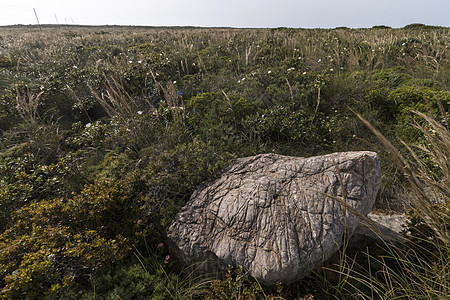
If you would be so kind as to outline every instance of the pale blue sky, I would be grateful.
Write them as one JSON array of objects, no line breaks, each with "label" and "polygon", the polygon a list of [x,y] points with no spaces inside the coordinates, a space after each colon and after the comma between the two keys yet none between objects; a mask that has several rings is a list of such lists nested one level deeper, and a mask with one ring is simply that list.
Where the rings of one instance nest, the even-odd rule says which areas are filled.
[{"label": "pale blue sky", "polygon": [[25,24],[36,24],[36,19],[33,11],[34,7],[42,24],[56,24],[57,20],[60,24],[109,25],[190,26],[268,27],[334,28],[339,26],[356,27],[371,27],[375,25],[387,25],[393,27],[400,27],[412,23],[420,23],[450,27],[450,0],[289,0],[229,0],[225,1],[213,0],[108,0],[0,0],[0,25]]}]

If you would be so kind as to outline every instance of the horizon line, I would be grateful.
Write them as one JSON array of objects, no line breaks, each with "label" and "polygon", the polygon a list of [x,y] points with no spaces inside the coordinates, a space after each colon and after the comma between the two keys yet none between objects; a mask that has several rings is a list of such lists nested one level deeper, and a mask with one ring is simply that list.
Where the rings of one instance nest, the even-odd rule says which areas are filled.
[{"label": "horizon line", "polygon": [[411,23],[406,25],[402,27],[392,27],[388,25],[374,25],[371,27],[350,27],[346,26],[326,27],[289,27],[285,26],[269,27],[256,27],[222,26],[219,25],[215,26],[187,25],[134,25],[104,24],[100,25],[82,24],[54,24],[50,23],[48,24],[18,24],[0,25],[0,28],[5,27],[73,27],[127,27],[156,28],[183,28],[206,29],[383,29],[381,28],[390,29],[404,29],[404,28],[412,25],[416,25],[419,27],[439,29],[445,29],[450,28],[446,26],[434,25],[419,23]]}]

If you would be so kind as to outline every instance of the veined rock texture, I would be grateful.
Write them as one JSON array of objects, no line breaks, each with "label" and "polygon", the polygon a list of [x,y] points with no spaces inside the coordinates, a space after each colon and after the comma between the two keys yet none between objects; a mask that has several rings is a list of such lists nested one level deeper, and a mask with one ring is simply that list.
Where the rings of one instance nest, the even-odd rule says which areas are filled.
[{"label": "veined rock texture", "polygon": [[[228,265],[235,266],[240,265],[249,270],[250,274],[264,284],[273,285],[279,282],[288,283],[306,276],[316,267],[329,258],[339,249],[345,236],[350,236],[357,227],[359,218],[353,212],[365,215],[372,209],[381,181],[380,159],[375,152],[361,151],[359,152],[345,152],[307,158],[291,157],[274,154],[265,154],[238,159],[227,167],[217,180],[206,186],[199,188],[177,215],[167,231],[169,245],[176,256],[187,264],[202,264],[200,269],[211,272],[224,270]],[[342,186],[344,189],[347,206],[327,195],[342,199]]]}]

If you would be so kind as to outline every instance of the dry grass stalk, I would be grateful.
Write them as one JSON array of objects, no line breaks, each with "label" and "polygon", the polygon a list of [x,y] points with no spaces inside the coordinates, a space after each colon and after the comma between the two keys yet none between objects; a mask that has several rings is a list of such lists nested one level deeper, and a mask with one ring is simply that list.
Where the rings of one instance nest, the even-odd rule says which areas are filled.
[{"label": "dry grass stalk", "polygon": [[[448,180],[450,175],[450,135],[448,130],[443,126],[430,117],[420,112],[414,111],[414,113],[421,117],[431,125],[436,134],[431,134],[428,130],[421,126],[415,125],[425,136],[431,144],[431,150],[421,146],[417,147],[426,152],[432,160],[434,160],[442,171],[447,184],[444,186],[439,182],[427,175],[428,173],[418,156],[412,149],[403,142],[414,158],[415,160],[415,168],[409,163],[395,146],[389,141],[372,125],[360,115],[353,111],[362,122],[374,133],[391,156],[399,169],[400,169],[408,180],[415,196],[413,200],[413,205],[425,222],[433,231],[438,239],[445,245],[450,245],[450,234],[446,228],[445,224],[442,224],[432,207],[437,201],[442,202],[450,201],[450,192]],[[441,193],[439,199],[436,199],[436,195],[430,194],[426,187],[435,187]]]},{"label": "dry grass stalk", "polygon": [[294,100],[292,88],[290,84],[288,79],[286,77],[285,79],[286,81],[289,89],[291,101],[294,102]]},{"label": "dry grass stalk", "polygon": [[[432,230],[431,237],[426,236],[419,240],[427,245],[421,246],[412,240],[411,248],[406,249],[390,243],[385,244],[387,253],[379,257],[371,256],[367,250],[367,258],[376,262],[381,266],[375,276],[356,260],[343,253],[337,270],[332,269],[339,274],[339,284],[334,287],[336,292],[342,296],[357,296],[363,299],[381,299],[447,299],[450,295],[449,257],[450,249],[449,229],[448,224],[443,223],[446,217],[432,207],[433,203],[437,200],[448,203],[450,187],[448,182],[450,167],[450,134],[447,128],[432,118],[420,112],[414,111],[416,115],[420,117],[431,126],[431,130],[423,126],[415,125],[422,132],[428,142],[427,146],[418,146],[427,156],[433,160],[441,171],[444,180],[440,181],[429,175],[429,170],[424,165],[416,152],[409,146],[404,143],[414,160],[414,165],[410,164],[394,146],[376,129],[366,120],[354,112],[357,116],[378,138],[385,148],[391,155],[397,165],[408,179],[415,195],[413,199],[416,211],[426,226]],[[341,197],[332,197],[337,201],[345,206],[345,194]],[[429,245],[436,250],[426,249]],[[430,192],[430,188],[435,190],[435,194]],[[367,218],[359,216],[364,222]],[[350,213],[358,214],[350,209]]]},{"label": "dry grass stalk", "polygon": [[[138,115],[143,112],[140,109],[140,104],[132,97],[128,94],[121,83],[113,78],[105,82],[106,92],[98,95],[90,85],[89,88],[99,103],[108,115],[113,118],[116,117],[120,119],[124,124],[129,124],[131,133],[139,140],[146,142],[146,135],[144,134],[145,128],[141,128],[141,124],[138,120]],[[146,106],[150,107],[151,103],[145,99]]]},{"label": "dry grass stalk", "polygon": [[42,91],[36,95],[32,93],[27,89],[26,95],[21,94],[18,87],[16,85],[16,107],[19,114],[24,120],[28,120],[34,122],[39,117],[38,110],[39,99],[44,92]]}]

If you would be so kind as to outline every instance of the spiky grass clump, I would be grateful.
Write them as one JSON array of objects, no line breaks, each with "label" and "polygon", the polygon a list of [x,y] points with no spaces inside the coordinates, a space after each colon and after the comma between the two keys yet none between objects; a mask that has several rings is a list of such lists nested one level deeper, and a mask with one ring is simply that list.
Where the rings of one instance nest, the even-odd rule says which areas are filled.
[{"label": "spiky grass clump", "polygon": [[[363,299],[448,299],[450,295],[450,197],[450,134],[446,125],[447,115],[444,111],[442,122],[420,112],[414,111],[424,123],[414,125],[424,136],[424,144],[416,146],[417,150],[403,142],[411,157],[408,161],[403,154],[374,127],[366,120],[357,114],[358,118],[375,134],[408,180],[412,191],[410,200],[413,206],[410,212],[409,220],[404,232],[407,241],[401,245],[397,245],[386,243],[385,254],[374,257],[367,251],[368,268],[363,267],[357,260],[344,255],[338,270],[340,277],[339,283],[336,287],[336,291],[341,295]],[[376,266],[376,270],[371,270],[370,266]],[[427,164],[423,161],[432,162]]]}]

